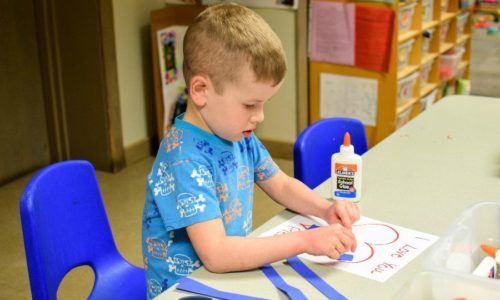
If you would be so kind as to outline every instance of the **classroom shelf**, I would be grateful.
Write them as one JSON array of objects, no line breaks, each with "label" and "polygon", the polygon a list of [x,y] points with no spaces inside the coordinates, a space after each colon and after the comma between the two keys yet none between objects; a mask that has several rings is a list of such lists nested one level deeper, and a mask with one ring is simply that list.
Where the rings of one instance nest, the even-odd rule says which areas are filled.
[{"label": "classroom shelf", "polygon": [[[377,72],[355,67],[350,67],[324,62],[309,61],[309,123],[316,121],[320,118],[320,91],[319,74],[328,73],[363,78],[376,79],[378,84],[377,123],[373,126],[365,126],[370,148],[398,129],[400,119],[410,113],[410,120],[422,112],[422,98],[436,90],[436,102],[440,99],[444,85],[457,82],[457,77],[469,79],[472,17],[472,8],[460,10],[460,0],[449,0],[448,11],[441,12],[441,3],[446,0],[433,0],[432,18],[426,23],[423,19],[423,5],[422,0],[416,0],[410,30],[399,30],[399,12],[408,5],[408,1],[404,2],[400,0],[390,4],[375,3],[365,4],[371,6],[390,7],[394,12],[394,19],[390,63],[388,72]],[[440,79],[441,56],[447,51],[459,45],[463,46],[465,51],[457,67],[461,73],[446,82]],[[402,104],[398,104],[398,81],[415,73],[418,74],[411,99]],[[398,69],[398,47],[410,39],[414,39],[408,60],[408,65]],[[458,16],[465,12],[469,12],[462,34],[457,31]],[[428,52],[424,53],[422,47],[428,37]],[[443,33],[443,40],[439,39]],[[427,36],[430,30],[431,36]],[[444,32],[447,26],[446,35]]]}]

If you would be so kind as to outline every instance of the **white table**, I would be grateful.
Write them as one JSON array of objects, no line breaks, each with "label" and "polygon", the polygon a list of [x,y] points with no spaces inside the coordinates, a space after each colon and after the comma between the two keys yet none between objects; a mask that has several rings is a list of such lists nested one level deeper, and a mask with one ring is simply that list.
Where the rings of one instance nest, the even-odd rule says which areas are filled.
[{"label": "white table", "polygon": [[[500,99],[468,96],[451,96],[443,99],[363,155],[363,182],[362,215],[378,220],[437,235],[442,235],[461,211],[478,202],[485,201],[500,201]],[[402,286],[418,272],[423,270],[425,252],[418,257],[384,283],[371,280],[326,266],[308,264],[314,271],[350,299],[390,299]],[[222,290],[271,299],[286,299],[259,270],[224,274],[212,274],[202,267],[190,276],[208,285]],[[309,299],[325,299],[322,295],[289,267],[277,262],[275,267],[286,282],[301,289]],[[288,211],[284,211],[251,233],[257,235],[291,218],[294,214]],[[192,294],[177,291],[173,286],[156,299],[175,299]],[[329,197],[329,180],[314,189],[322,196]]]}]

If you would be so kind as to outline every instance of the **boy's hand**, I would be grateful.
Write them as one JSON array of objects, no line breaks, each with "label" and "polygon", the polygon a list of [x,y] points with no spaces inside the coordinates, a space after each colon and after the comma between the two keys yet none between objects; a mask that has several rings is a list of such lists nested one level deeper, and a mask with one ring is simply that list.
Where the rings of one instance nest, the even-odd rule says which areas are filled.
[{"label": "boy's hand", "polygon": [[359,209],[357,205],[347,200],[334,200],[332,205],[329,206],[325,213],[325,216],[322,218],[330,224],[337,224],[339,223],[346,227],[350,229],[353,223],[357,221],[360,217]]},{"label": "boy's hand", "polygon": [[348,229],[340,224],[334,224],[330,225],[308,230],[303,233],[307,235],[306,242],[307,242],[306,253],[313,255],[325,255],[333,259],[338,259],[342,253],[349,251],[355,251],[357,245],[355,237],[351,230]]}]

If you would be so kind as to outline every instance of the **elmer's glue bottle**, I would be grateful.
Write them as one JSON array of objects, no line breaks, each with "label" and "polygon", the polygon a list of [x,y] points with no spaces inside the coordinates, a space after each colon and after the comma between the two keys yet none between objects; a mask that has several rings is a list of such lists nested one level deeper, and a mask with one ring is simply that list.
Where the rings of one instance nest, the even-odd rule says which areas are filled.
[{"label": "elmer's glue bottle", "polygon": [[347,131],[344,136],[344,140],[343,145],[340,146],[340,152],[332,155],[331,162],[332,194],[334,200],[349,200],[356,203],[360,202],[361,196],[362,170],[362,157],[354,153],[354,148],[350,142],[350,136]]}]

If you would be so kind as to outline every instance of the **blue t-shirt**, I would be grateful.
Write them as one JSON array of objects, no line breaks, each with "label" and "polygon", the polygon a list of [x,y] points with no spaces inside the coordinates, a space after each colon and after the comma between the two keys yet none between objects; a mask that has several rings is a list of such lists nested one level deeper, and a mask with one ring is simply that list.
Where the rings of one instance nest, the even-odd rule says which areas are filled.
[{"label": "blue t-shirt", "polygon": [[168,130],[162,142],[152,169],[147,179],[147,192],[143,216],[142,242],[144,262],[147,276],[148,298],[153,298],[176,282],[180,278],[188,275],[202,264],[193,247],[186,232],[186,226],[217,218],[221,218],[228,236],[247,236],[252,230],[253,188],[254,182],[268,179],[278,173],[278,168],[263,145],[254,134],[237,142],[231,142],[220,138],[182,120],[182,115],[176,119],[173,127]]}]

